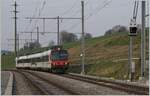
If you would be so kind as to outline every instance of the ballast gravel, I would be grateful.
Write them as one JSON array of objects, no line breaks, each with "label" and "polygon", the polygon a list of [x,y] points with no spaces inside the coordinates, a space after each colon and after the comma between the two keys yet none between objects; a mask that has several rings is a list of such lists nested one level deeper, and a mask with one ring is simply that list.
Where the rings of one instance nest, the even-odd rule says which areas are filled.
[{"label": "ballast gravel", "polygon": [[88,83],[86,82],[73,79],[64,77],[57,75],[49,73],[36,71],[29,71],[32,72],[50,81],[51,82],[57,83],[58,84],[64,87],[64,88],[68,88],[68,89],[73,91],[77,93],[77,94],[84,95],[128,95],[128,93],[126,92],[122,92],[124,91],[117,90],[110,88],[94,84]]},{"label": "ballast gravel", "polygon": [[15,87],[14,91],[14,95],[39,95],[41,94],[37,92],[37,89],[36,89],[30,84],[29,83],[23,75],[17,72],[14,72],[15,80],[15,85],[14,89]]}]

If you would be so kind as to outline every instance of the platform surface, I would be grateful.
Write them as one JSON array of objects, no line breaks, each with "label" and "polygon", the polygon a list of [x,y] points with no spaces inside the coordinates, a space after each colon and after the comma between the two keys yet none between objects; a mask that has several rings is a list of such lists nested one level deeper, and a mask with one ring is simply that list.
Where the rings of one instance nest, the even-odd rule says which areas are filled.
[{"label": "platform surface", "polygon": [[9,81],[10,73],[9,71],[1,71],[1,95],[5,95],[4,94],[7,87],[8,81]]}]

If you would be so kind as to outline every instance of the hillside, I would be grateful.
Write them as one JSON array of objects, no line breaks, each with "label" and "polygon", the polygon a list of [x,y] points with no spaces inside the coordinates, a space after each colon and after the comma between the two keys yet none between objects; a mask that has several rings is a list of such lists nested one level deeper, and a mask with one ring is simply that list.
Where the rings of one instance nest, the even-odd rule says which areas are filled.
[{"label": "hillside", "polygon": [[[86,40],[86,42],[85,49],[86,47],[85,53],[86,51],[85,58],[85,64],[89,65],[87,66],[85,72],[86,70],[86,74],[96,75],[101,76],[110,77],[120,79],[127,79],[128,77],[128,49],[129,39],[128,35],[124,35],[126,34],[122,35],[104,36],[94,38],[92,39]],[[70,57],[70,62],[73,64],[81,64],[80,53],[81,52],[80,48],[80,44],[81,43],[78,42],[74,43],[66,44],[65,47],[69,49]],[[134,41],[133,56],[133,58],[139,58],[140,56],[140,36],[136,36]],[[138,78],[140,74],[140,60],[138,59],[139,60],[134,60],[134,61],[136,65],[136,74],[135,78]],[[80,72],[82,68],[78,67],[75,71],[74,68],[70,69],[70,71],[76,72]],[[148,57],[148,52],[147,54],[147,59]]]},{"label": "hillside", "polygon": [[15,68],[15,61],[14,54],[10,53],[6,55],[1,55],[1,68],[2,70],[5,69]]}]

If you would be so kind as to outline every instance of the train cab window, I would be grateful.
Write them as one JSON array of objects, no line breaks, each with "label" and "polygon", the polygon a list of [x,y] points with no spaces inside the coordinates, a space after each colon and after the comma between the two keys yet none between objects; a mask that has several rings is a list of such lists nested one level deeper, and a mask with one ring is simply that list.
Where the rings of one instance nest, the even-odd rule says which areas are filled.
[{"label": "train cab window", "polygon": [[68,52],[65,50],[61,50],[63,51],[59,51],[59,56],[61,57],[58,57],[62,60],[69,58],[68,57]]},{"label": "train cab window", "polygon": [[60,50],[58,51],[53,51],[51,54],[51,59],[54,60],[64,60],[68,59],[68,52],[65,50]]}]

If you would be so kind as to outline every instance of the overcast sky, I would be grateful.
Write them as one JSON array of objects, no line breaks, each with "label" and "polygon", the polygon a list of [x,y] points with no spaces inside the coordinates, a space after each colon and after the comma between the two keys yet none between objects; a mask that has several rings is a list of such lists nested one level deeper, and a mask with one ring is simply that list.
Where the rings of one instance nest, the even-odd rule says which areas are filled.
[{"label": "overcast sky", "polygon": [[[24,31],[28,32],[32,31],[36,31],[35,27],[38,26],[40,31],[43,31],[42,22],[42,20],[32,20],[31,22],[28,20],[24,18],[27,17],[54,17],[58,16],[63,17],[81,17],[81,1],[79,0],[16,0],[18,4],[17,10],[19,11],[18,16],[17,24],[18,30],[19,35],[21,39],[29,39],[31,38],[31,34],[27,34],[19,33]],[[87,33],[91,33],[94,37],[104,35],[105,31],[111,28],[116,25],[121,25],[128,26],[133,13],[133,10],[134,0],[84,0],[85,2],[85,32]],[[15,9],[12,5],[14,0],[2,0],[1,3],[2,10],[1,13],[1,18],[2,24],[1,29],[2,27],[1,34],[1,43],[2,49],[9,50],[14,50],[14,41],[9,41],[6,39],[14,39],[14,20],[11,18],[15,15],[12,11]],[[79,20],[61,20],[60,27],[60,31],[65,30],[69,32],[76,33],[82,32],[81,31],[81,21]],[[40,42],[43,46],[47,46],[49,41],[52,40],[56,42],[56,34],[43,34],[45,35],[40,35]],[[56,24],[57,24],[56,20],[46,20],[46,29],[44,29],[48,32],[56,32],[57,27]],[[140,10],[141,10],[139,7],[138,18],[137,22],[140,23],[141,14]],[[23,45],[25,41],[20,41],[20,45],[22,46]],[[36,34],[33,34],[33,39],[36,39]],[[102,7],[107,3],[108,3],[104,8]]]}]

